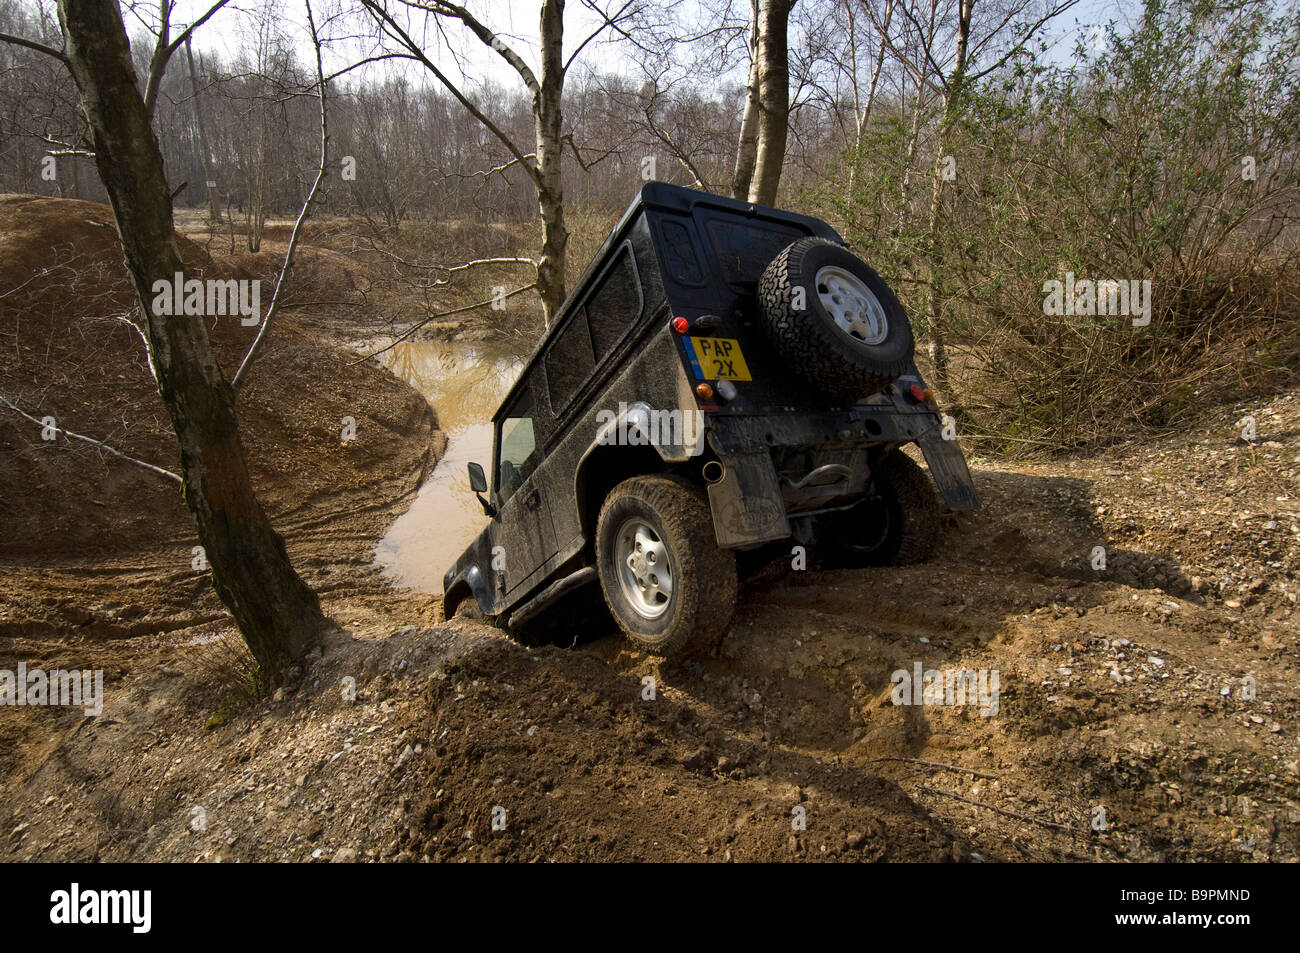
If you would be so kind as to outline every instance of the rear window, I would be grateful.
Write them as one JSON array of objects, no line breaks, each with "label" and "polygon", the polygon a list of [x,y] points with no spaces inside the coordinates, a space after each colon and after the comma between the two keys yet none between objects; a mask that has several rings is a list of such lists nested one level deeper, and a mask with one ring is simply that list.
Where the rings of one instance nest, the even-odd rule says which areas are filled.
[{"label": "rear window", "polygon": [[708,233],[713,246],[715,257],[727,282],[731,284],[756,284],[767,264],[792,242],[805,236],[804,232],[793,227],[768,222],[758,223],[716,218],[708,221]]},{"label": "rear window", "polygon": [[578,309],[565,328],[556,338],[546,355],[545,362],[548,389],[552,411],[558,414],[569,404],[581,384],[595,368],[595,359],[584,309]]}]

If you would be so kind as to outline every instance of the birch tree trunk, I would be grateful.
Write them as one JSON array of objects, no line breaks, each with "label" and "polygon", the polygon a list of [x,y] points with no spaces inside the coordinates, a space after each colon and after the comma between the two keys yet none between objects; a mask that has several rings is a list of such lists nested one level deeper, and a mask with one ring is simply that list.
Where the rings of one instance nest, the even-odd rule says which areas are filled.
[{"label": "birch tree trunk", "polygon": [[937,137],[927,229],[930,272],[927,316],[929,332],[928,352],[932,365],[935,386],[950,402],[954,400],[950,387],[950,362],[946,347],[947,330],[943,313],[943,269],[942,252],[939,244],[944,160],[952,129],[959,116],[965,94],[965,81],[971,24],[976,0],[960,0],[957,39],[953,69],[945,86],[943,116]]},{"label": "birch tree trunk", "polygon": [[541,57],[539,87],[533,93],[537,172],[535,184],[542,223],[542,247],[537,266],[537,290],[542,302],[546,326],[550,327],[566,296],[565,270],[568,233],[564,218],[564,199],[562,175],[562,99],[564,82],[563,41],[563,20],[564,0],[543,0],[540,16]]},{"label": "birch tree trunk", "polygon": [[749,43],[750,65],[746,88],[746,95],[731,191],[731,198],[742,201],[747,200],[755,166],[757,147],[760,73],[759,32],[759,0],[750,0],[751,13]]},{"label": "birch tree trunk", "polygon": [[748,197],[750,202],[767,205],[775,205],[786,152],[789,118],[789,79],[788,28],[789,16],[795,0],[760,0],[758,37],[759,51],[759,92],[757,144],[755,166]]}]

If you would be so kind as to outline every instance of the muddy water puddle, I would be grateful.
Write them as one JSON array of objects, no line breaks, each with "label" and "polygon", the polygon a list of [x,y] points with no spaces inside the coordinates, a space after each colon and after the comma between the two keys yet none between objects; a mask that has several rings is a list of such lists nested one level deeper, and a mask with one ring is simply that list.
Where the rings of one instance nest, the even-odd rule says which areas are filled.
[{"label": "muddy water puddle", "polygon": [[522,368],[522,361],[499,348],[443,341],[402,342],[381,357],[387,368],[423,394],[437,412],[441,428],[448,438],[446,452],[420,490],[410,509],[395,521],[376,549],[375,562],[399,584],[440,595],[444,573],[488,522],[468,483],[467,462],[479,462],[490,472],[492,445],[491,416]]}]

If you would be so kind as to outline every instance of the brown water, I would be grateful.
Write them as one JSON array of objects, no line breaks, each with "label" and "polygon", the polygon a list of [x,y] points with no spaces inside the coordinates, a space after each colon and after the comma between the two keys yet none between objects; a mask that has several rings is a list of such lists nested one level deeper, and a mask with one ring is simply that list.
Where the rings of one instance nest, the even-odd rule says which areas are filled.
[{"label": "brown water", "polygon": [[447,451],[419,492],[410,509],[395,521],[376,549],[375,562],[399,584],[440,595],[444,573],[488,522],[469,485],[466,464],[474,460],[490,472],[492,433],[490,418],[523,366],[521,360],[502,349],[445,341],[422,341],[401,343],[381,357],[388,368],[424,395],[437,412],[441,429],[448,435]]}]

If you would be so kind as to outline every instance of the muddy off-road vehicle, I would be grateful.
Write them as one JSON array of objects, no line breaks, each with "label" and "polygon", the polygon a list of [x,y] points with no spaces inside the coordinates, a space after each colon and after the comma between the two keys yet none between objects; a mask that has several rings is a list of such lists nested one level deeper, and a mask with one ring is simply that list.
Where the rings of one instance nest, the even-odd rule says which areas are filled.
[{"label": "muddy off-road vehicle", "polygon": [[979,506],[965,459],[913,363],[914,342],[907,316],[886,283],[820,220],[655,182],[644,186],[586,271],[496,414],[491,487],[480,464],[469,464],[469,480],[491,522],[444,576],[445,614],[477,614],[518,633],[558,613],[574,593],[597,583],[614,620],[636,644],[661,655],[721,637],[735,612],[738,555],[778,548],[796,559],[811,546],[825,563],[875,565],[923,561],[936,545],[940,502],[924,472],[900,447],[917,443],[949,508],[961,511]]}]

